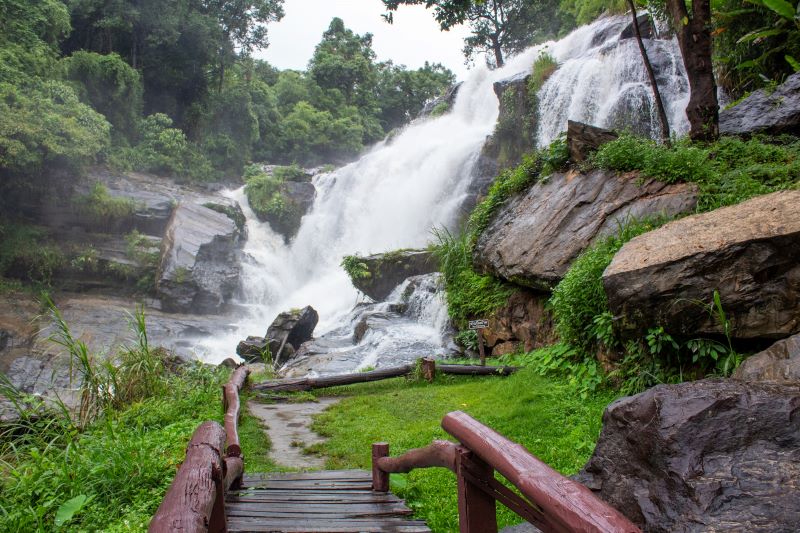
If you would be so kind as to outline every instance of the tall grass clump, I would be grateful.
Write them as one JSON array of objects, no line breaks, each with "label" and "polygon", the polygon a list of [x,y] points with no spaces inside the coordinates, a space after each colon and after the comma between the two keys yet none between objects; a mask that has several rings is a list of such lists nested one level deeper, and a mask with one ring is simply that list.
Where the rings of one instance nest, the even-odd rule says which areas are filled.
[{"label": "tall grass clump", "polygon": [[0,425],[0,468],[4,474],[0,480],[0,531],[144,531],[184,456],[186,443],[199,423],[205,420],[220,420],[219,389],[229,372],[199,364],[188,364],[169,370],[167,353],[150,345],[141,307],[130,319],[137,340],[112,358],[101,359],[91,354],[84,342],[74,337],[60,313],[50,300],[44,302],[57,328],[52,339],[67,350],[74,387],[79,391],[79,404],[75,413],[59,401],[53,402],[20,392],[3,375],[0,379],[0,394],[13,403],[19,415],[16,421]]},{"label": "tall grass clump", "polygon": [[460,235],[454,235],[446,229],[434,229],[434,235],[438,242],[434,247],[434,253],[440,264],[440,269],[444,277],[446,298],[450,316],[459,327],[464,327],[469,319],[492,314],[495,310],[505,304],[508,298],[513,292],[513,288],[497,278],[487,275],[481,275],[475,272],[472,266],[472,247],[469,234],[463,231]]}]

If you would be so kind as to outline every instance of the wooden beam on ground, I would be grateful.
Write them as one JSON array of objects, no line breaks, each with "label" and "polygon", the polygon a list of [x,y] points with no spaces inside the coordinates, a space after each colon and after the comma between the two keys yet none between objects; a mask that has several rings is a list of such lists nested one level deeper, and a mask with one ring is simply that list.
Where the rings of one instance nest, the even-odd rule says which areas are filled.
[{"label": "wooden beam on ground", "polygon": [[[398,367],[394,367],[366,372],[345,374],[312,378],[307,377],[270,380],[252,386],[253,390],[272,392],[288,392],[307,391],[315,389],[355,384],[382,380],[405,376],[411,374],[415,371],[415,365],[404,365]],[[435,370],[443,374],[483,376],[495,375],[500,376],[507,376],[517,371],[520,367],[502,366],[452,365],[435,363]],[[430,366],[422,369],[425,374],[435,371]]]}]

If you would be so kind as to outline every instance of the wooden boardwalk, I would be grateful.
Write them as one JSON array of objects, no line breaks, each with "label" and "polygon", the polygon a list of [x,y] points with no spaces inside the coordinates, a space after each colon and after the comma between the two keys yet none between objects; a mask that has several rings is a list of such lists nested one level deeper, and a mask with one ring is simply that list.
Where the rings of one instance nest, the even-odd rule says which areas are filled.
[{"label": "wooden boardwalk", "polygon": [[244,474],[242,488],[229,491],[226,497],[225,507],[228,532],[390,532],[405,533],[430,532],[424,521],[408,519],[412,512],[401,499],[390,492],[382,493],[372,491],[372,473],[362,470],[342,470],[305,473]]}]

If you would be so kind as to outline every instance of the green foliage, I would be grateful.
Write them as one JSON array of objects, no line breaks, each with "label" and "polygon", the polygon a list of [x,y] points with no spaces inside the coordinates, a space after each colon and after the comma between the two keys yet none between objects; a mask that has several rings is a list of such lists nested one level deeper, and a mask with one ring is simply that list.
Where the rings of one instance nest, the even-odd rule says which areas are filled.
[{"label": "green foliage", "polygon": [[[591,453],[600,429],[602,411],[614,395],[608,392],[598,392],[584,399],[570,386],[559,380],[542,378],[532,369],[524,369],[508,378],[437,376],[433,384],[423,381],[389,380],[377,383],[330,389],[324,392],[347,396],[316,418],[312,429],[329,438],[318,448],[328,459],[327,468],[368,468],[371,460],[370,447],[372,442],[385,441],[390,443],[393,455],[430,444],[432,440],[449,438],[440,427],[443,415],[454,410],[464,411],[514,441],[520,443],[542,460],[564,474],[569,475],[579,470]],[[392,475],[392,489],[408,501],[409,506],[436,532],[458,531],[457,493],[454,475],[444,468],[417,469],[406,475]],[[500,527],[519,522],[520,518],[502,506],[498,506],[498,520]]]},{"label": "green foliage", "polygon": [[585,251],[574,261],[562,280],[554,289],[549,303],[553,313],[557,332],[561,341],[570,345],[585,353],[593,351],[598,345],[598,340],[605,339],[607,348],[613,348],[608,343],[610,326],[606,313],[608,309],[607,299],[602,282],[602,273],[625,242],[660,225],[658,222],[622,221],[617,234],[604,238]]},{"label": "green foliage", "polygon": [[674,143],[671,147],[659,145],[653,141],[624,134],[618,139],[600,147],[593,159],[593,164],[603,168],[621,171],[639,171],[643,177],[652,177],[666,182],[689,181],[698,183],[700,189],[699,210],[703,211],[738,203],[754,196],[780,190],[797,187],[800,183],[800,141],[793,137],[780,137],[776,138],[756,137],[747,140],[731,137],[724,137],[712,144],[692,144],[685,140]]},{"label": "green foliage", "polygon": [[528,91],[532,94],[536,94],[553,73],[557,70],[558,64],[554,57],[550,54],[543,51],[539,55],[533,64],[528,85]]},{"label": "green foliage", "polygon": [[471,254],[472,246],[469,235],[465,232],[457,237],[445,229],[433,230],[439,244],[434,245],[434,253],[437,257],[444,280],[449,315],[459,327],[464,327],[469,319],[489,316],[498,308],[505,304],[508,298],[513,292],[513,288],[502,281],[489,275],[480,275],[473,270]]},{"label": "green foliage", "polygon": [[9,277],[49,285],[55,273],[65,266],[66,259],[60,249],[45,239],[45,232],[39,228],[27,225],[0,221],[0,277]]},{"label": "green foliage", "polygon": [[435,105],[431,111],[430,116],[435,117],[441,116],[445,114],[450,111],[450,105],[446,101],[442,101]]},{"label": "green foliage", "polygon": [[37,76],[45,76],[55,63],[58,41],[71,30],[69,13],[63,2],[56,0],[1,0],[0,5],[0,68],[0,83],[11,83],[16,84],[26,82]]},{"label": "green foliage", "polygon": [[91,52],[79,51],[63,60],[67,78],[78,83],[80,95],[97,111],[105,116],[117,133],[128,139],[135,139],[137,124],[142,113],[143,99],[143,89],[140,74],[116,54],[101,55]]},{"label": "green foliage", "polygon": [[618,14],[623,13],[628,9],[625,0],[560,0],[560,10],[564,13],[573,17],[576,24],[579,25],[587,24],[604,14]]},{"label": "green foliage", "polygon": [[359,280],[365,279],[371,277],[371,273],[368,268],[367,264],[361,258],[357,256],[348,255],[343,258],[341,262],[341,266],[348,275],[354,284]]},{"label": "green foliage", "polygon": [[129,198],[117,197],[110,195],[106,186],[97,181],[92,187],[89,193],[85,195],[77,196],[73,201],[76,207],[82,214],[87,216],[91,219],[98,225],[102,227],[116,224],[134,214],[137,205]]},{"label": "green foliage", "polygon": [[245,191],[249,204],[255,213],[263,217],[279,217],[284,216],[289,208],[283,195],[282,186],[284,182],[279,175],[266,173],[257,165],[251,165],[245,169]]}]

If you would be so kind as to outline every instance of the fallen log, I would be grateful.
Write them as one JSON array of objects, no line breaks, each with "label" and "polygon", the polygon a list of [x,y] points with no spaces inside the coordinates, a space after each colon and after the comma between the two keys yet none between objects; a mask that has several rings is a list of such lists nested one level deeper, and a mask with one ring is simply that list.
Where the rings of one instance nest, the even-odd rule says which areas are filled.
[{"label": "fallen log", "polygon": [[[416,371],[416,365],[409,364],[401,366],[365,372],[313,378],[307,377],[272,380],[253,385],[252,389],[260,391],[279,392],[288,392],[307,391],[315,389],[347,385],[381,380],[404,376],[411,374]],[[520,367],[499,366],[453,365],[435,364],[435,371],[443,374],[466,375],[494,375],[507,376],[517,371]]]}]

